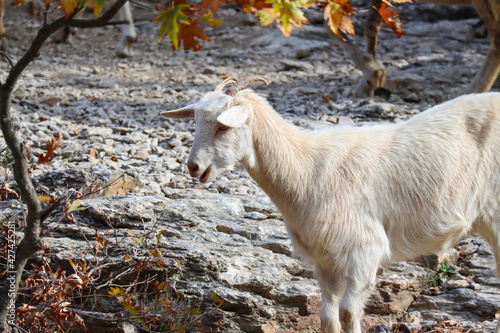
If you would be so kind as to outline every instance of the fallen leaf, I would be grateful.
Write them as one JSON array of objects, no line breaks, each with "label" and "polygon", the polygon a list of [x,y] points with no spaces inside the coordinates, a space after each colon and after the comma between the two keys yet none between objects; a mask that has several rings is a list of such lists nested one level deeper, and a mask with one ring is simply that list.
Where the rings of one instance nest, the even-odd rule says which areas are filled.
[{"label": "fallen leaf", "polygon": [[70,122],[68,125],[67,123],[67,127],[73,132],[73,134],[77,136],[80,135],[80,131],[75,128]]},{"label": "fallen leaf", "polygon": [[78,199],[71,202],[67,201],[66,203],[67,205],[67,213],[70,213],[76,211],[83,210],[86,208],[82,206],[81,205],[81,201],[82,200]]},{"label": "fallen leaf", "polygon": [[48,202],[52,203],[56,201],[54,196],[50,196],[38,195],[38,198],[41,203],[45,203]]},{"label": "fallen leaf", "polygon": [[76,274],[70,274],[66,279],[66,283],[70,286],[74,288],[81,288],[83,283],[82,279]]},{"label": "fallen leaf", "polygon": [[57,97],[51,97],[41,101],[40,103],[42,104],[46,104],[50,106],[52,106],[56,104],[62,100],[61,98]]},{"label": "fallen leaf", "polygon": [[2,197],[6,200],[8,200],[7,195],[10,194],[14,195],[15,197],[19,197],[19,195],[12,189],[11,189],[9,184],[8,183],[4,183],[0,188],[0,193]]},{"label": "fallen leaf", "polygon": [[61,147],[61,143],[62,137],[61,133],[59,131],[58,137],[57,139],[52,136],[52,139],[48,141],[46,145],[46,149],[47,153],[46,154],[40,153],[37,164],[39,164],[48,163],[52,161],[54,157],[52,157],[53,152],[58,148]]}]

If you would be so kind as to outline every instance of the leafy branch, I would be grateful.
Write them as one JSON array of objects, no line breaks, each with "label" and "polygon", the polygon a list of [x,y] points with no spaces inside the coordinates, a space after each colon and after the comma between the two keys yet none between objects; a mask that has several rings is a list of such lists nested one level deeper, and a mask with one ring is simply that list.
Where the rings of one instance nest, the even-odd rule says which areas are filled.
[{"label": "leafy branch", "polygon": [[[224,22],[213,18],[221,5],[230,4],[258,17],[262,28],[275,23],[285,36],[289,37],[294,28],[309,24],[304,12],[305,9],[313,8],[324,12],[324,17],[331,31],[342,39],[344,34],[354,34],[354,28],[351,16],[363,8],[356,8],[351,5],[349,0],[203,0],[193,5],[186,4],[183,0],[171,0],[170,6],[158,5],[157,9],[162,10],[152,22],[160,22],[159,35],[159,42],[164,36],[168,37],[174,50],[178,49],[181,43],[185,44],[183,49],[197,51],[201,49],[198,39],[208,41],[209,37],[204,33],[203,28],[199,26],[202,22],[205,26],[216,27]],[[396,3],[410,2],[412,0],[385,0],[374,7],[388,27],[392,29],[399,38],[403,33],[398,15],[391,2]]]}]

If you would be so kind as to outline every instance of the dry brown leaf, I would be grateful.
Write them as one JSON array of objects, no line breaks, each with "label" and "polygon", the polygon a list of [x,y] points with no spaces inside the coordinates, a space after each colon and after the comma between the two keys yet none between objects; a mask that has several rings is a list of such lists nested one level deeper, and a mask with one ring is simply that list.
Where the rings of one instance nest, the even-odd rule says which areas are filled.
[{"label": "dry brown leaf", "polygon": [[70,122],[68,125],[67,123],[67,127],[73,132],[73,134],[77,136],[80,135],[81,132],[74,127]]},{"label": "dry brown leaf", "polygon": [[13,189],[11,189],[8,183],[4,183],[0,188],[0,193],[2,197],[6,200],[8,200],[8,194],[10,194],[16,197],[20,197],[19,196]]},{"label": "dry brown leaf", "polygon": [[51,97],[41,101],[40,103],[42,104],[46,104],[50,106],[52,106],[56,104],[62,100],[61,98],[57,97]]},{"label": "dry brown leaf", "polygon": [[66,283],[70,286],[74,288],[81,288],[83,284],[83,282],[81,278],[76,274],[70,274],[66,279]]},{"label": "dry brown leaf", "polygon": [[52,139],[48,141],[46,145],[46,149],[47,153],[46,154],[40,153],[37,164],[50,163],[53,159],[52,154],[53,154],[55,150],[61,147],[62,135],[59,131],[57,140],[53,135]]}]

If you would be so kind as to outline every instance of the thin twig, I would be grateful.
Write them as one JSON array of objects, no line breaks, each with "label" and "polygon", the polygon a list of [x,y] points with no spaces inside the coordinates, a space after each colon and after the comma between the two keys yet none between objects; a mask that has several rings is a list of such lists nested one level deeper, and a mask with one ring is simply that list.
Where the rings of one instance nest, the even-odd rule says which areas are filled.
[{"label": "thin twig", "polygon": [[102,187],[78,197],[78,199],[83,199],[89,196],[99,192],[103,190],[112,186],[126,175],[122,174],[110,183]]},{"label": "thin twig", "polygon": [[9,63],[11,68],[15,67],[14,66],[13,62],[9,56],[4,52],[2,51],[0,51],[0,55],[2,55]]}]

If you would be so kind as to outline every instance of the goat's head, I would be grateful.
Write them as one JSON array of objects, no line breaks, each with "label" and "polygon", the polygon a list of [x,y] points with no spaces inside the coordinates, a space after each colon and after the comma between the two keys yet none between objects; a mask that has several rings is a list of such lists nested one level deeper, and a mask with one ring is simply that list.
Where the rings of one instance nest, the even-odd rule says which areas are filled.
[{"label": "goat's head", "polygon": [[[162,116],[181,119],[194,117],[196,126],[194,140],[188,161],[188,168],[192,177],[199,177],[202,183],[213,181],[216,177],[230,171],[237,162],[252,159],[253,155],[251,132],[248,123],[252,107],[238,102],[237,94],[245,87],[259,80],[267,85],[266,81],[259,77],[249,77],[239,81],[233,78],[229,78],[224,81],[213,91],[206,94],[197,102],[176,110],[161,112]],[[227,86],[234,83],[233,87],[225,90]]]}]

